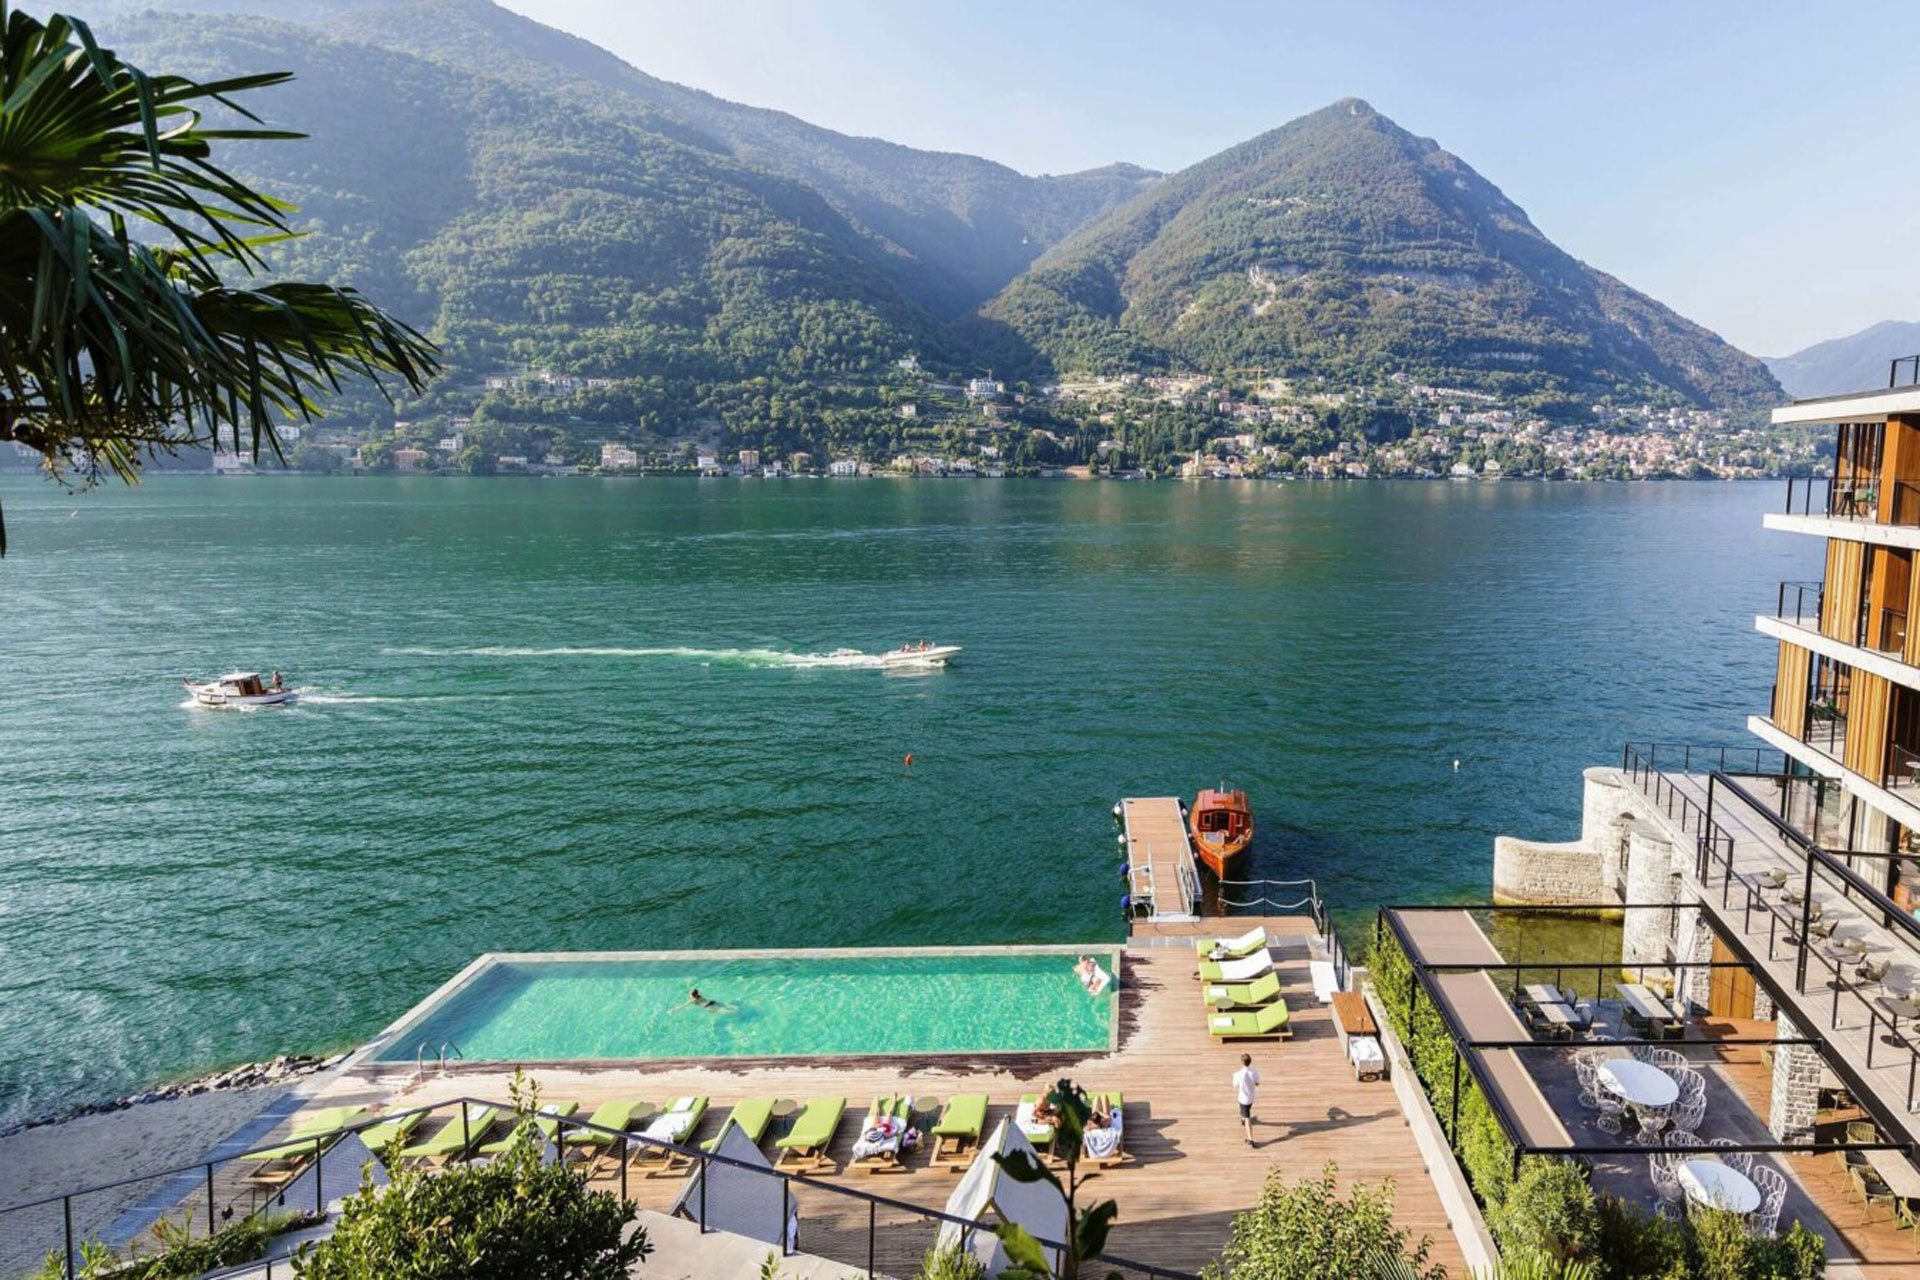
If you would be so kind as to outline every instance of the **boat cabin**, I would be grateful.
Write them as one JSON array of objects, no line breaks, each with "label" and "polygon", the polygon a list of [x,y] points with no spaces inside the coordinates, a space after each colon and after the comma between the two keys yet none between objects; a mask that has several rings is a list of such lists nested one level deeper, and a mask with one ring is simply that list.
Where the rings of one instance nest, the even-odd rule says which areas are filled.
[{"label": "boat cabin", "polygon": [[1202,841],[1230,843],[1246,835],[1252,824],[1243,794],[1210,791],[1202,791],[1195,804],[1193,828]]},{"label": "boat cabin", "polygon": [[258,673],[248,673],[236,672],[221,676],[217,682],[220,692],[228,697],[260,697],[269,692],[269,688]]}]

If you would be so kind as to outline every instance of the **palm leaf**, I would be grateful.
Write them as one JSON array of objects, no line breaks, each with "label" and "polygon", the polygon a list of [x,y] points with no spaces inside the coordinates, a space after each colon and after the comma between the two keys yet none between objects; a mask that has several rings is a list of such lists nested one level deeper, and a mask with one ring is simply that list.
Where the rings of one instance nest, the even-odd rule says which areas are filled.
[{"label": "palm leaf", "polygon": [[320,415],[319,400],[351,378],[394,379],[419,390],[438,369],[433,343],[349,289],[302,282],[251,283],[267,267],[261,249],[291,236],[288,205],[228,174],[212,160],[214,141],[291,139],[302,135],[263,128],[201,128],[203,108],[217,105],[259,124],[232,96],[286,81],[287,73],[264,73],[203,83],[140,71],[99,46],[84,23],[57,15],[42,23],[0,2],[0,414],[0,437],[34,448],[56,475],[76,471],[85,484],[107,474],[134,482],[144,458],[194,443],[280,454],[279,426]]}]

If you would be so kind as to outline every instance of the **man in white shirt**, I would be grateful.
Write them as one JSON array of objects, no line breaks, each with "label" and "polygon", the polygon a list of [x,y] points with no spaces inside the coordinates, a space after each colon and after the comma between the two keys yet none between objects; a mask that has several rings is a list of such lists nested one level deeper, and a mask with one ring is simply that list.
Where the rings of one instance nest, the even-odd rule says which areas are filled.
[{"label": "man in white shirt", "polygon": [[1232,1077],[1237,1099],[1239,1112],[1247,1144],[1251,1147],[1255,1145],[1251,1134],[1252,1112],[1260,1079],[1258,1072],[1253,1069],[1250,1054],[1243,1053],[1241,1057],[1241,1067]]}]

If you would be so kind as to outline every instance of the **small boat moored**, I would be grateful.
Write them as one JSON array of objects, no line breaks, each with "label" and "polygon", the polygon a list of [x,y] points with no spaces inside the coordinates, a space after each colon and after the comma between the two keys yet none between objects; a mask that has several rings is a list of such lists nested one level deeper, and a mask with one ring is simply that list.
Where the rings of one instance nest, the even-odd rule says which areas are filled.
[{"label": "small boat moored", "polygon": [[197,704],[210,707],[239,707],[281,705],[295,701],[298,695],[294,689],[285,686],[278,672],[273,673],[271,682],[264,681],[257,672],[233,672],[204,683],[183,680],[182,685]]},{"label": "small boat moored", "polygon": [[944,667],[963,650],[959,645],[937,645],[923,642],[919,645],[910,645],[878,655],[882,667]]},{"label": "small boat moored", "polygon": [[1201,790],[1196,797],[1189,816],[1189,828],[1198,857],[1218,876],[1225,879],[1229,865],[1250,845],[1255,830],[1246,795],[1243,791],[1229,791],[1223,788]]}]

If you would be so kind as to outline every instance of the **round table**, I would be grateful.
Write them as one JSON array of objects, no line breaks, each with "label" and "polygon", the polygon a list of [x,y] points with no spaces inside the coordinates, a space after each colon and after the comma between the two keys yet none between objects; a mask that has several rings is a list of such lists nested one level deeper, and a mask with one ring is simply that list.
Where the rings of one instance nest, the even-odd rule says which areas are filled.
[{"label": "round table", "polygon": [[1613,1060],[1602,1064],[1597,1071],[1597,1081],[1601,1086],[1630,1104],[1647,1107],[1663,1107],[1673,1104],[1679,1098],[1679,1086],[1672,1076],[1659,1068],[1630,1058]]},{"label": "round table", "polygon": [[1761,1206],[1760,1191],[1750,1179],[1715,1158],[1697,1158],[1681,1162],[1675,1169],[1676,1177],[1689,1200],[1700,1205],[1727,1210],[1741,1214],[1751,1213]]}]

